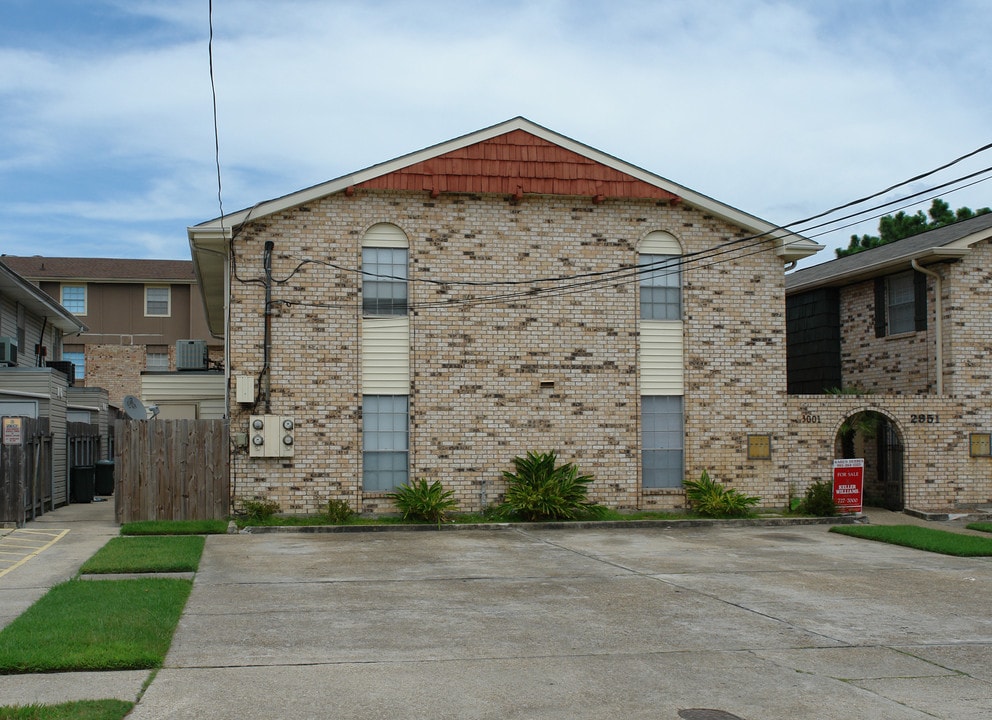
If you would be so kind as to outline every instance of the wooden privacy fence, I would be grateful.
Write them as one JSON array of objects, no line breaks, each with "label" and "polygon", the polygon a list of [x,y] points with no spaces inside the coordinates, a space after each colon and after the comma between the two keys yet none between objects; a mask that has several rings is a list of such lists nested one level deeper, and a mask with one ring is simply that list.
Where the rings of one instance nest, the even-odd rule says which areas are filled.
[{"label": "wooden privacy fence", "polygon": [[54,507],[52,459],[52,437],[48,419],[21,418],[21,444],[0,444],[0,523],[12,523],[19,527]]},{"label": "wooden privacy fence", "polygon": [[223,519],[230,513],[229,468],[229,435],[227,422],[222,420],[118,420],[115,425],[115,488],[116,518],[119,523],[149,520],[188,520]]}]

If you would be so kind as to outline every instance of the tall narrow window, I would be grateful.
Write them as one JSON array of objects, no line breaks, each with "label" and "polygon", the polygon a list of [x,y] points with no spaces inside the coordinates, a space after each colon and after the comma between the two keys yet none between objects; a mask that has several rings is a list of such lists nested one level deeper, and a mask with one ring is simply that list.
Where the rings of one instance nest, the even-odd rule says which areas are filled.
[{"label": "tall narrow window", "polygon": [[145,286],[145,315],[149,317],[169,317],[171,313],[170,301],[171,301],[170,286]]},{"label": "tall narrow window", "polygon": [[370,492],[389,492],[408,481],[408,471],[409,397],[404,395],[364,395],[362,408],[363,446],[363,489]]},{"label": "tall narrow window", "polygon": [[641,398],[642,430],[642,483],[644,488],[678,488],[682,486],[684,473],[683,464],[684,426],[683,417],[683,396],[645,396]]},{"label": "tall narrow window", "polygon": [[407,268],[408,250],[404,248],[387,248],[365,247],[362,253],[363,291],[363,314],[367,316],[383,316],[406,315],[408,303],[407,296]]},{"label": "tall narrow window", "polygon": [[61,285],[61,304],[70,312],[78,316],[86,315],[86,285]]},{"label": "tall narrow window", "polygon": [[641,254],[639,258],[639,264],[642,268],[640,294],[641,319],[658,320],[682,320],[680,257],[671,255]]},{"label": "tall narrow window", "polygon": [[390,223],[378,223],[367,230],[362,241],[362,276],[363,316],[370,317],[406,316],[408,309],[408,238],[399,227]]}]

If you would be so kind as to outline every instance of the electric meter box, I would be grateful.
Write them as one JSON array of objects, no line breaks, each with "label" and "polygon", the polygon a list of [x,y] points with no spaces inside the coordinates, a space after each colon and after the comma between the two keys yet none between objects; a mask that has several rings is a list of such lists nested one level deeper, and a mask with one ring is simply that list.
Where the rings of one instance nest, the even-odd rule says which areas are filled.
[{"label": "electric meter box", "polygon": [[290,457],[294,455],[295,445],[295,422],[292,417],[273,415],[252,415],[249,419],[248,435],[249,457]]}]

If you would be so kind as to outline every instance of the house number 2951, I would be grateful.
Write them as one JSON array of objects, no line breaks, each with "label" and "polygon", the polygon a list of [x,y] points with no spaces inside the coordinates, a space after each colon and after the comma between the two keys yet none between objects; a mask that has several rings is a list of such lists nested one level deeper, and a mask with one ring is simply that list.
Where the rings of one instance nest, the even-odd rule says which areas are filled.
[{"label": "house number 2951", "polygon": [[910,424],[935,424],[940,422],[939,414],[910,414]]}]

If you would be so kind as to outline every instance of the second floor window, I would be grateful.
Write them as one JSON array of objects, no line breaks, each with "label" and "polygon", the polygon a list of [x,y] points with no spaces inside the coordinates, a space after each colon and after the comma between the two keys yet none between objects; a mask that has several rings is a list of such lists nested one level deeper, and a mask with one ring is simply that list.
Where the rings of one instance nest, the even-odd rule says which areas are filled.
[{"label": "second floor window", "polygon": [[875,287],[875,337],[881,337],[925,330],[927,326],[927,292],[926,275],[910,271],[876,279]]},{"label": "second floor window", "polygon": [[146,286],[145,291],[145,315],[152,317],[166,317],[170,316],[170,299],[171,301],[170,288],[167,286]]},{"label": "second floor window", "polygon": [[363,312],[364,316],[387,316],[406,315],[408,306],[407,271],[408,249],[402,248],[364,247],[362,251],[362,266],[363,280],[362,284]]},{"label": "second floor window", "polygon": [[61,304],[70,312],[76,315],[86,315],[86,285],[62,285],[61,290]]},{"label": "second floor window", "polygon": [[72,362],[75,367],[75,380],[78,381],[85,379],[85,351],[63,351],[62,356],[63,361]]},{"label": "second floor window", "polygon": [[643,320],[672,320],[677,321],[682,319],[680,257],[672,255],[639,254],[639,265],[643,268],[640,283],[640,315]]}]

